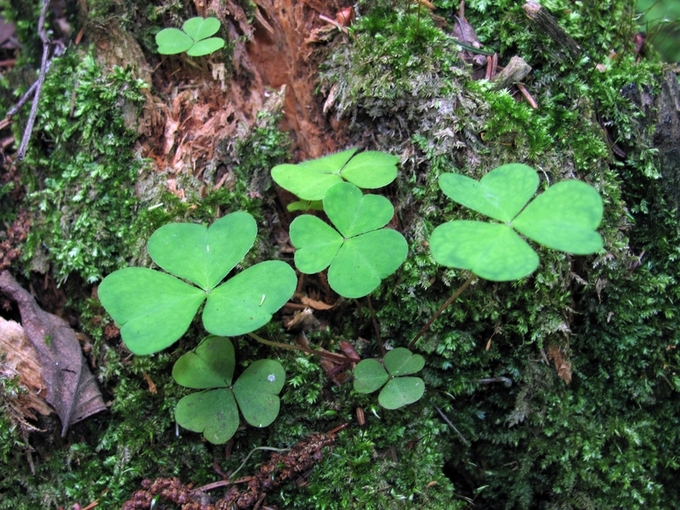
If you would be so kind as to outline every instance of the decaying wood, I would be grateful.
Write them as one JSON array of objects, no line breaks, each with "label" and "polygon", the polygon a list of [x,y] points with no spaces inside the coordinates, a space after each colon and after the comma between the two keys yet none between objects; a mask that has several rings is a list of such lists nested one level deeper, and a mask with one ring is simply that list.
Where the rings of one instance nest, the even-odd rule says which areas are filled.
[{"label": "decaying wood", "polygon": [[494,81],[494,89],[503,89],[521,81],[531,72],[532,68],[519,56],[514,56],[503,70],[497,74],[493,81]]},{"label": "decaying wood", "polygon": [[575,59],[581,54],[581,48],[571,36],[565,32],[554,17],[536,1],[528,1],[523,7],[527,16],[533,23],[538,30],[546,34],[554,41],[557,48],[564,49],[571,59]]}]

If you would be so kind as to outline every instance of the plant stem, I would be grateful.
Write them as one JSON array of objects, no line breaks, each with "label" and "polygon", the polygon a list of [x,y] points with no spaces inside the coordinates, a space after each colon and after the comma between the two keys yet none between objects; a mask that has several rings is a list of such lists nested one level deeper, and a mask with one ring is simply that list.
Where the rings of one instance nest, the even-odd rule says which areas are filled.
[{"label": "plant stem", "polygon": [[429,320],[425,325],[416,335],[407,348],[412,349],[417,340],[428,330],[431,325],[451,303],[456,300],[469,285],[476,279],[476,275],[472,274],[470,276],[456,291],[435,313]]},{"label": "plant stem", "polygon": [[248,333],[248,335],[257,341],[266,345],[279,348],[301,351],[310,354],[316,355],[340,363],[344,363],[348,361],[348,358],[342,355],[323,351],[319,351],[296,345],[276,342],[265,339],[253,333]]}]

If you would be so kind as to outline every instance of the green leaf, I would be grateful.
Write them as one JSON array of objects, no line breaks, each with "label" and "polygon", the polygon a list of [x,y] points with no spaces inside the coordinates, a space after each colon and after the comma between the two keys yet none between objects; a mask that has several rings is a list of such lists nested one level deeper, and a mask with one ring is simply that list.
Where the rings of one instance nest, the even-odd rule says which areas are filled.
[{"label": "green leaf", "polygon": [[364,296],[375,290],[383,279],[394,273],[405,260],[408,250],[408,246],[403,236],[394,230],[382,229],[348,239],[341,247],[331,264],[328,273],[328,281],[331,288],[344,297],[355,298]]},{"label": "green leaf", "polygon": [[148,251],[153,260],[163,269],[173,274],[191,281],[207,291],[215,287],[243,258],[251,248],[257,235],[257,227],[254,218],[247,212],[233,212],[216,221],[207,229],[204,225],[185,223],[173,223],[165,225],[154,232],[148,242]]},{"label": "green leaf", "polygon": [[389,380],[389,376],[385,369],[379,361],[374,359],[366,359],[359,362],[356,366],[353,373],[354,377],[354,390],[360,393],[371,393],[379,389]]},{"label": "green leaf", "polygon": [[536,191],[539,181],[536,171],[530,167],[522,164],[506,164],[495,169],[484,176],[478,181],[462,175],[449,173],[441,174],[439,181],[440,187],[445,194],[458,203],[489,217],[506,223],[511,221],[522,209]]},{"label": "green leaf", "polygon": [[203,324],[207,331],[215,335],[236,336],[256,330],[270,321],[273,313],[277,312],[292,296],[298,283],[294,270],[287,264],[281,261],[265,261],[246,269],[215,289],[209,294],[203,314]]},{"label": "green leaf", "polygon": [[156,34],[155,39],[158,46],[158,53],[165,55],[171,55],[181,53],[187,50],[193,46],[194,42],[192,38],[181,30],[174,28],[166,28]]},{"label": "green leaf", "polygon": [[224,39],[217,37],[213,37],[207,39],[201,40],[197,42],[187,51],[187,55],[194,57],[202,56],[207,55],[216,51],[224,47],[225,43]]},{"label": "green leaf", "polygon": [[345,238],[351,237],[381,228],[390,221],[394,213],[394,209],[389,200],[382,196],[376,195],[364,195],[358,187],[349,183],[339,183],[330,188],[323,199],[324,210],[333,224]]},{"label": "green leaf", "polygon": [[279,362],[272,360],[259,360],[252,363],[241,375],[233,386],[233,390],[240,409],[246,421],[250,424],[257,427],[266,427],[276,419],[280,406],[280,400],[278,396],[285,382],[285,371]]},{"label": "green leaf", "polygon": [[350,149],[345,151],[295,165],[289,164],[284,164],[273,167],[271,173],[273,180],[280,186],[304,200],[322,200],[328,189],[334,185],[341,182],[340,171],[357,149]]},{"label": "green leaf", "polygon": [[296,267],[303,273],[312,274],[322,271],[329,266],[343,243],[343,239],[337,231],[318,218],[310,215],[303,215],[296,218],[290,225],[289,234],[291,243],[297,248],[294,257]]},{"label": "green leaf", "polygon": [[424,367],[425,363],[423,356],[411,353],[411,351],[405,348],[400,347],[392,350],[387,353],[384,358],[385,366],[390,375],[395,376],[409,375],[419,371]]},{"label": "green leaf", "polygon": [[555,184],[533,200],[511,224],[514,228],[532,240],[551,248],[575,254],[582,255],[594,253],[602,249],[603,241],[600,235],[595,230],[601,222],[603,211],[602,199],[593,187],[581,181],[571,180]]},{"label": "green leaf", "polygon": [[185,333],[198,309],[206,297],[204,292],[169,275],[145,268],[126,268],[108,275],[99,286],[98,293],[103,306],[121,328],[121,335],[127,346],[134,353],[140,355],[150,354],[164,349],[172,344]]},{"label": "green leaf", "polygon": [[321,271],[330,264],[328,276],[330,286],[342,296],[355,298],[364,296],[373,291],[383,279],[392,274],[405,260],[408,249],[406,241],[400,233],[390,229],[375,230],[385,225],[393,216],[393,207],[386,198],[375,195],[363,195],[357,187],[350,183],[338,183],[329,190],[323,200],[325,212],[344,237],[317,218],[309,215],[300,216],[292,222],[290,230],[291,243],[296,247],[295,262],[300,271],[309,274]]},{"label": "green leaf", "polygon": [[387,409],[393,410],[413,403],[420,399],[424,394],[425,386],[422,379],[415,377],[397,377],[389,381],[382,390],[379,395],[378,401],[381,406]]},{"label": "green leaf", "polygon": [[175,381],[182,386],[195,389],[205,389],[231,386],[235,363],[234,346],[228,338],[215,336],[209,336],[193,351],[184,354],[174,364],[172,374]]},{"label": "green leaf", "polygon": [[238,409],[232,391],[225,388],[219,388],[211,390],[193,393],[182,398],[176,406],[175,417],[178,424],[189,430],[203,434],[208,441],[214,444],[222,444],[228,441],[235,433],[239,425]]},{"label": "green leaf", "polygon": [[529,245],[507,225],[464,220],[448,222],[437,227],[433,232],[430,239],[430,246],[433,258],[438,263],[445,266],[469,270],[483,278],[495,281],[508,281],[524,277],[533,272],[538,266],[539,260],[537,255]]},{"label": "green leaf", "polygon": [[397,169],[398,157],[378,151],[367,151],[358,154],[348,161],[340,172],[343,178],[361,188],[368,189],[380,188],[389,184],[396,178],[398,170]]},{"label": "green leaf", "polygon": [[323,211],[323,205],[321,200],[309,201],[311,200],[300,200],[288,204],[287,209],[289,212],[302,211],[314,210],[319,211]]},{"label": "green leaf", "polygon": [[203,18],[201,17],[194,17],[185,21],[182,28],[195,42],[209,37],[217,33],[221,26],[219,20],[214,17]]}]

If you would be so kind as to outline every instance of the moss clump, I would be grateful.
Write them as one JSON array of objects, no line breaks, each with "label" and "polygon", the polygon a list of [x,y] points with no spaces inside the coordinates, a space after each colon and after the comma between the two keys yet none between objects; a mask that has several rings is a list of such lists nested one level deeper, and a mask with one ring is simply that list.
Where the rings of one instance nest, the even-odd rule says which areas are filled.
[{"label": "moss clump", "polygon": [[144,101],[143,82],[133,79],[128,71],[116,67],[110,74],[104,74],[92,55],[71,51],[55,60],[45,82],[31,147],[24,162],[28,170],[23,176],[27,190],[27,201],[36,218],[27,243],[25,259],[33,259],[35,269],[47,269],[36,262],[44,254],[53,266],[55,276],[62,282],[73,272],[90,282],[97,281],[104,274],[119,267],[128,257],[137,232],[139,203],[135,195],[135,185],[142,163],[135,155],[132,147],[137,135],[132,129],[138,106]]}]

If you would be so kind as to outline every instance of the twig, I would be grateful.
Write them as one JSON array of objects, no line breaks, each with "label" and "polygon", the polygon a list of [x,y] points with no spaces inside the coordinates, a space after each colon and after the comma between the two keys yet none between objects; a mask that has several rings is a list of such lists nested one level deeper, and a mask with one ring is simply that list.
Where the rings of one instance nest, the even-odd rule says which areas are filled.
[{"label": "twig", "polygon": [[416,335],[407,348],[412,349],[418,339],[428,330],[431,325],[451,303],[456,300],[468,286],[476,279],[476,275],[472,274],[458,289],[435,313],[420,331]]},{"label": "twig", "polygon": [[18,160],[23,160],[25,156],[28,146],[37,114],[38,105],[48,66],[49,60],[48,60],[51,43],[45,30],[45,19],[50,0],[43,0],[43,2],[38,24],[38,33],[43,44],[43,50],[39,76],[35,88],[31,110],[17,155]]},{"label": "twig", "polygon": [[322,357],[323,358],[329,359],[337,363],[344,363],[350,360],[346,356],[324,351],[320,351],[296,345],[276,342],[265,339],[253,333],[248,333],[249,336],[259,342],[269,346],[291,350],[295,350]]},{"label": "twig", "polygon": [[436,406],[434,406],[442,418],[457,434],[465,445],[468,446],[469,444],[468,442],[460,432],[453,424],[447,416]]}]

